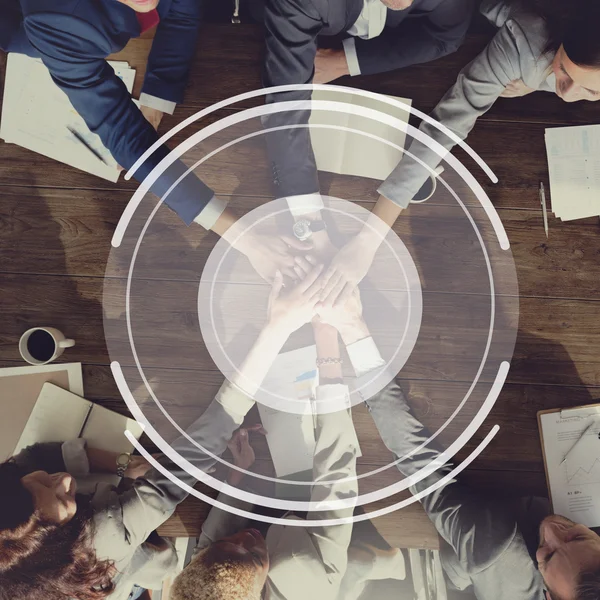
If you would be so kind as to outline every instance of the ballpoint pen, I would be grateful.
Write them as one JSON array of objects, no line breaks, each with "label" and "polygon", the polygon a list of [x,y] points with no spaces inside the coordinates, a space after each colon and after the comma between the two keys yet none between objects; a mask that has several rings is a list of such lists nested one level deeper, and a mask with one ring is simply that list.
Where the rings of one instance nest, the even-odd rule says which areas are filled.
[{"label": "ballpoint pen", "polygon": [[547,208],[546,203],[545,190],[543,182],[540,182],[539,187],[539,197],[542,208],[544,225],[544,230],[548,239],[548,223]]},{"label": "ballpoint pen", "polygon": [[70,133],[84,146],[98,159],[102,161],[105,165],[109,166],[105,159],[102,156],[102,155],[89,144],[82,135],[73,128],[69,126],[67,128]]}]

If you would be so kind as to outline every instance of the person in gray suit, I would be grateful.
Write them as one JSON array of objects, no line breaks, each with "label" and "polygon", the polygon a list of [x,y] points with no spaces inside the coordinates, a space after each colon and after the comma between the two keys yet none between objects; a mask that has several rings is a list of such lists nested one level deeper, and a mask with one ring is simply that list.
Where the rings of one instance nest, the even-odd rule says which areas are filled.
[{"label": "person in gray suit", "polygon": [[[480,10],[499,30],[481,54],[461,70],[455,84],[443,97],[431,114],[432,118],[441,123],[463,141],[479,119],[501,97],[516,97],[535,92],[553,93],[566,102],[600,100],[600,4],[594,0],[559,1],[515,0],[509,3],[496,0],[484,0]],[[373,210],[375,218],[335,256],[324,276],[326,295],[340,296],[348,293],[366,275],[378,247],[386,232],[423,186],[441,160],[440,156],[429,147],[415,139],[408,149],[418,160],[406,156],[378,189],[380,196]],[[450,152],[456,141],[433,125],[423,122],[419,130]]]},{"label": "person in gray suit", "polygon": [[[415,476],[437,462],[438,469],[419,480],[409,488],[414,495],[422,494],[419,501],[441,537],[440,559],[450,588],[458,590],[471,589],[479,600],[597,600],[600,596],[600,536],[589,528],[558,515],[551,514],[549,501],[544,498],[521,498],[512,503],[506,499],[493,498],[449,475],[454,467],[440,458],[441,448],[430,441],[430,433],[414,416],[400,386],[393,380],[385,388],[365,401],[383,442],[397,460],[396,466],[405,477]],[[368,333],[368,327],[355,305],[350,302],[345,310],[323,311],[323,318],[338,329],[343,340],[353,340]]]},{"label": "person in gray suit", "polygon": [[[297,84],[324,83],[345,74],[373,74],[431,61],[455,51],[464,39],[472,16],[474,0],[266,0],[264,12],[266,35],[266,51],[263,80],[265,87]],[[292,109],[269,115],[263,119],[265,127],[278,129],[265,135],[271,167],[276,198],[288,198],[293,216],[312,221],[314,231],[322,227],[318,177],[308,129],[309,110]],[[310,100],[309,90],[296,91],[269,93],[267,103]],[[318,37],[345,35],[343,51],[318,51]],[[297,209],[298,199],[305,209]],[[324,252],[316,247],[317,253],[323,256]]]},{"label": "person in gray suit", "polygon": [[[156,528],[168,519],[188,493],[184,486],[193,487],[201,474],[211,469],[254,404],[253,395],[290,334],[311,320],[321,287],[315,283],[322,269],[321,265],[294,288],[283,290],[282,274],[276,276],[269,303],[267,322],[235,377],[225,382],[211,404],[187,430],[187,436],[180,437],[170,445],[188,464],[184,468],[163,454],[154,460],[154,468],[140,458],[134,458],[124,473],[114,454],[88,448],[82,438],[61,443],[40,443],[26,448],[10,460],[0,464],[0,598],[14,600],[105,600],[126,600],[134,585],[156,590],[177,565],[177,555],[172,544],[155,534]],[[90,497],[77,493],[76,477],[86,477],[90,471],[105,471],[135,477],[132,486],[123,490],[107,484],[98,484]]]}]

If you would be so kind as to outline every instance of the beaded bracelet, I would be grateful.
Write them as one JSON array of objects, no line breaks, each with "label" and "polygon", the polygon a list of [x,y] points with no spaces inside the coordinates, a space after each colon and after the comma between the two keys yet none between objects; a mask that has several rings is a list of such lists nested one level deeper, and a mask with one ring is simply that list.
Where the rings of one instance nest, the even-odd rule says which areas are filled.
[{"label": "beaded bracelet", "polygon": [[343,364],[343,359],[339,357],[327,357],[325,358],[317,358],[316,363],[317,367],[325,365],[339,364]]}]

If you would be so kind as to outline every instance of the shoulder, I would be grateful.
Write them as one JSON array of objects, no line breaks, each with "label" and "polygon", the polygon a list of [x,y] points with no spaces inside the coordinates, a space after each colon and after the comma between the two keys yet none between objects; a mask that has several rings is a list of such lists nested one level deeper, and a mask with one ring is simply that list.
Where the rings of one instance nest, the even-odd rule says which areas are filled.
[{"label": "shoulder", "polygon": [[112,52],[113,27],[105,12],[95,10],[86,6],[82,8],[75,4],[71,10],[57,11],[51,11],[43,10],[30,12],[24,15],[24,28],[32,44],[44,54],[53,55],[68,54],[72,56],[76,53],[80,56],[90,55],[95,58],[104,58]]}]

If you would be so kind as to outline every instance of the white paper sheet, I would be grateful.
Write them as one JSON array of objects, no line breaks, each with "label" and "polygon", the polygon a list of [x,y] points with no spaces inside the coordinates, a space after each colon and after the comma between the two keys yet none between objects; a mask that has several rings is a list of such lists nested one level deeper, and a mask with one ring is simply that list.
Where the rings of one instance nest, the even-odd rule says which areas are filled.
[{"label": "white paper sheet", "polygon": [[600,525],[600,407],[578,410],[577,416],[571,416],[568,411],[544,414],[540,417],[544,443],[544,451],[554,512],[589,527],[596,527]]},{"label": "white paper sheet", "polygon": [[[352,106],[367,108],[389,115],[407,124],[410,112],[357,94],[353,95],[343,92],[315,90],[312,95],[312,100],[322,100],[344,103],[348,108],[339,112],[330,110],[313,110],[309,122],[311,139],[317,167],[320,171],[371,178],[380,181],[385,180],[401,160],[403,152],[388,145],[385,141],[393,143],[400,148],[404,147],[406,134],[403,129],[393,128],[374,119],[370,119],[350,113]],[[412,100],[393,97],[410,107]],[[346,129],[355,129],[360,133],[352,133]],[[317,125],[326,125],[326,129]]]},{"label": "white paper sheet", "polygon": [[546,129],[545,139],[549,166],[551,207],[556,216],[564,221],[600,215],[600,125],[591,125],[587,126],[565,127]]},{"label": "white paper sheet", "polygon": [[260,391],[255,395],[262,423],[267,432],[267,440],[277,477],[281,477],[312,469],[315,446],[313,415],[310,401],[314,394],[318,378],[318,372],[316,368],[316,345],[307,347],[280,354],[274,362],[263,383],[266,390],[275,391],[286,399],[295,399],[306,402],[306,414],[295,414],[279,411],[261,403],[261,395]]},{"label": "white paper sheet", "polygon": [[[47,69],[39,59],[34,59],[20,54],[10,53],[8,57],[6,71],[5,90],[0,127],[0,137],[9,143],[13,143],[115,183],[119,176],[118,165],[98,136],[90,131],[82,118],[73,108],[67,96],[53,81]],[[109,62],[131,93],[135,78],[135,71],[122,61]],[[103,159],[98,157],[68,130],[75,130]]]}]

